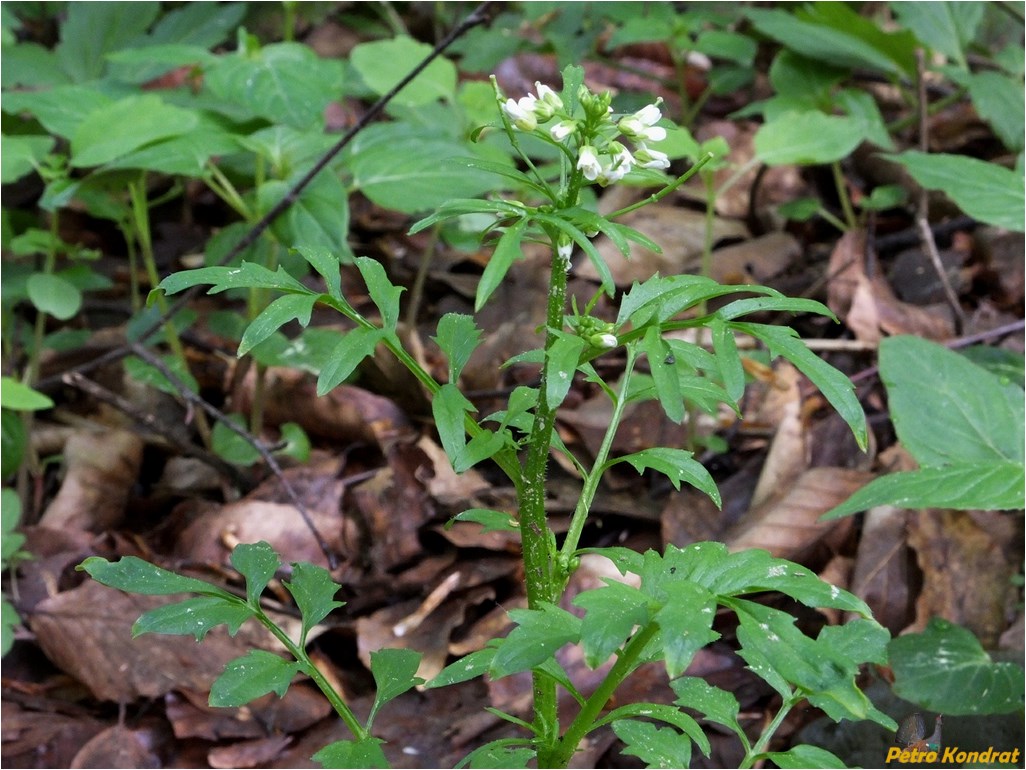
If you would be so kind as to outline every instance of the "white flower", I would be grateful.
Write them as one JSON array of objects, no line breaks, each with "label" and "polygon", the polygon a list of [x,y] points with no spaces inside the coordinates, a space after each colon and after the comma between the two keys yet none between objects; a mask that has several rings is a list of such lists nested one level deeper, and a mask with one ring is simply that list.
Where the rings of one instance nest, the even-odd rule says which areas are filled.
[{"label": "white flower", "polygon": [[589,338],[589,342],[595,347],[606,349],[615,348],[618,344],[618,339],[614,334],[608,333],[604,333],[602,334],[594,334]]},{"label": "white flower", "polygon": [[666,153],[649,148],[641,143],[634,154],[635,161],[640,167],[650,169],[666,169],[670,167],[670,162]]},{"label": "white flower", "polygon": [[522,131],[529,132],[537,128],[538,121],[535,110],[537,102],[537,98],[529,94],[518,101],[509,98],[503,105],[503,109],[512,121],[515,127]]},{"label": "white flower", "polygon": [[537,81],[535,83],[538,93],[538,99],[542,102],[551,107],[553,111],[562,110],[564,106],[559,96],[548,86]]},{"label": "white flower", "polygon": [[552,139],[558,142],[562,141],[572,134],[577,130],[577,125],[576,121],[570,120],[563,120],[551,127],[550,132]]},{"label": "white flower", "polygon": [[593,146],[589,145],[585,145],[580,148],[577,165],[577,169],[582,171],[585,178],[591,181],[595,181],[603,171],[603,167],[598,158],[597,152]]},{"label": "white flower", "polygon": [[573,242],[568,239],[563,243],[561,238],[561,242],[557,246],[557,254],[564,264],[566,269],[569,270],[571,262],[570,262],[573,250]]},{"label": "white flower", "polygon": [[612,142],[609,147],[611,154],[609,162],[602,165],[601,173],[596,177],[602,188],[619,181],[630,172],[635,161],[630,152],[618,142]]},{"label": "white flower", "polygon": [[622,118],[618,123],[618,128],[624,135],[633,140],[657,142],[666,139],[666,130],[656,125],[662,116],[657,104],[647,105],[632,115]]}]

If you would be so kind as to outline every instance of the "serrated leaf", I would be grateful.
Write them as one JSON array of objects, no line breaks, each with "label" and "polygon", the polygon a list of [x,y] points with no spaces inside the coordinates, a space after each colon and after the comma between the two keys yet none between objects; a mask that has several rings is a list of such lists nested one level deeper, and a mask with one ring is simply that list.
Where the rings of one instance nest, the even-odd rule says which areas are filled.
[{"label": "serrated leaf", "polygon": [[582,620],[552,604],[542,603],[537,610],[511,610],[509,615],[518,625],[508,636],[492,660],[490,671],[492,677],[499,678],[530,669],[540,665],[565,644],[579,641]]},{"label": "serrated leaf", "polygon": [[649,621],[648,598],[643,592],[631,586],[615,580],[604,579],[606,585],[600,588],[584,591],[574,598],[573,605],[587,610],[581,626],[581,642],[585,655],[585,661],[589,667],[596,668],[607,660],[630,636],[634,627],[644,625]]},{"label": "serrated leaf", "polygon": [[565,398],[571,386],[580,356],[587,343],[579,336],[557,330],[556,339],[546,352],[545,368],[546,378],[546,404],[551,409],[557,408]]},{"label": "serrated leaf", "polygon": [[432,338],[449,360],[449,383],[456,383],[463,369],[481,340],[481,331],[477,327],[472,317],[468,315],[455,313],[447,313],[439,320],[437,328],[437,336]]},{"label": "serrated leaf", "polygon": [[269,582],[281,565],[280,557],[265,540],[254,544],[240,544],[233,550],[230,561],[233,566],[246,580],[247,600],[252,607],[258,605],[261,595]]},{"label": "serrated leaf", "polygon": [[385,743],[382,739],[370,736],[361,740],[348,740],[336,741],[321,749],[312,756],[313,760],[319,763],[324,767],[343,770],[360,770],[364,768],[389,768],[390,765],[381,747]]},{"label": "serrated leaf", "polygon": [[394,331],[398,322],[399,310],[399,300],[404,288],[393,285],[388,278],[384,268],[379,261],[366,257],[360,257],[356,259],[356,264],[365,282],[371,298],[378,309],[381,316],[383,328],[390,331]]},{"label": "serrated leaf", "polygon": [[330,296],[337,301],[342,303],[344,307],[352,310],[342,294],[341,285],[340,262],[339,258],[329,250],[320,248],[315,248],[308,245],[296,245],[293,250],[301,255],[324,279]]},{"label": "serrated leaf", "polygon": [[519,532],[519,526],[517,521],[511,514],[496,510],[475,508],[461,512],[454,517],[452,521],[466,521],[481,524],[483,528],[480,534],[485,534],[497,531]]},{"label": "serrated leaf", "polygon": [[346,333],[336,346],[332,354],[322,369],[318,379],[317,396],[323,396],[348,378],[365,358],[373,354],[375,347],[384,335],[384,330],[359,327]]},{"label": "serrated leaf", "polygon": [[939,618],[932,618],[923,632],[906,634],[893,639],[888,646],[889,660],[895,676],[894,690],[896,694],[929,710],[952,715],[1011,713],[1022,709],[1024,698],[1024,677],[1022,668],[1012,663],[994,663],[971,631]]},{"label": "serrated leaf", "polygon": [[300,670],[300,664],[294,661],[290,662],[279,656],[262,650],[251,650],[247,655],[234,659],[227,664],[224,671],[212,685],[208,702],[212,707],[237,707],[242,706],[270,692],[276,693],[279,697],[283,697],[296,673]]},{"label": "serrated leaf", "polygon": [[238,600],[232,602],[220,597],[201,596],[193,598],[147,611],[132,625],[132,638],[148,633],[192,635],[200,642],[212,628],[223,623],[227,625],[230,634],[234,636],[244,622],[255,615],[253,610]]},{"label": "serrated leaf", "polygon": [[846,501],[824,514],[821,520],[832,520],[883,505],[914,509],[937,508],[964,510],[1019,510],[1025,506],[1023,490],[1026,486],[1026,467],[1023,463],[994,461],[923,468],[916,471],[901,472],[879,477],[857,491]]},{"label": "serrated leaf", "polygon": [[305,562],[292,564],[293,573],[291,579],[282,581],[295,600],[302,618],[301,645],[305,644],[306,637],[311,628],[322,621],[334,609],[344,606],[345,602],[335,601],[334,596],[342,587],[333,581],[330,573],[322,567]]},{"label": "serrated leaf", "polygon": [[377,713],[382,706],[415,686],[425,681],[416,675],[422,657],[420,653],[410,649],[390,648],[372,652],[370,656],[371,670],[376,686],[376,692],[374,702],[367,720],[366,728],[370,730]]},{"label": "serrated leaf", "polygon": [[711,685],[703,679],[696,677],[680,677],[670,682],[670,686],[678,697],[676,704],[702,713],[706,720],[720,724],[740,735],[743,731],[737,720],[740,708],[737,699],[732,693]]},{"label": "serrated leaf", "polygon": [[483,429],[469,441],[458,456],[453,460],[453,468],[458,473],[463,473],[478,463],[495,455],[505,446],[508,433],[495,432],[489,429]]},{"label": "serrated leaf", "polygon": [[641,343],[641,348],[648,357],[651,375],[660,404],[668,418],[679,425],[684,418],[684,400],[682,395],[676,362],[667,343],[662,339],[658,326],[649,326]]},{"label": "serrated leaf", "polygon": [[864,413],[856,395],[853,384],[849,378],[820,358],[808,348],[792,328],[749,323],[729,322],[736,331],[756,337],[768,345],[772,356],[782,356],[788,360],[815,384],[842,418],[849,425],[860,448],[865,449],[868,441],[868,430]]},{"label": "serrated leaf", "polygon": [[315,294],[291,276],[280,266],[273,272],[261,265],[249,262],[242,262],[238,267],[208,267],[176,272],[163,279],[157,287],[169,294],[174,294],[197,285],[212,285],[207,294],[216,294],[230,289],[243,288],[266,288],[305,294]]},{"label": "serrated leaf", "polygon": [[519,259],[523,256],[520,244],[528,222],[527,218],[521,218],[504,232],[500,238],[483,272],[477,288],[475,300],[475,312],[479,312],[503,279],[515,260]]},{"label": "serrated leaf", "polygon": [[689,767],[691,762],[691,741],[689,737],[672,728],[667,727],[661,728],[651,723],[634,720],[619,720],[612,723],[613,732],[626,744],[622,754],[639,757],[648,767],[671,768],[680,768]]},{"label": "serrated leaf", "polygon": [[683,480],[707,495],[719,508],[721,504],[720,494],[712,478],[704,467],[693,458],[693,453],[683,450],[668,448],[653,448],[619,458],[615,462],[626,462],[633,466],[640,474],[646,469],[651,468],[667,476],[678,491]]},{"label": "serrated leaf", "polygon": [[690,716],[678,708],[664,704],[648,703],[634,703],[614,709],[599,721],[599,725],[612,723],[619,720],[640,717],[661,721],[676,728],[686,735],[708,756],[711,748],[709,740],[701,726]]},{"label": "serrated leaf", "polygon": [[687,668],[696,652],[719,637],[711,628],[715,613],[716,598],[705,588],[690,581],[674,581],[663,583],[667,598],[665,604],[656,613],[654,619],[660,628],[659,641],[668,675],[671,679],[677,677]]},{"label": "serrated leaf", "polygon": [[247,328],[240,343],[237,354],[240,358],[286,323],[296,319],[304,327],[309,324],[312,310],[318,299],[316,295],[291,294],[280,297],[273,301],[257,315]]},{"label": "serrated leaf", "polygon": [[210,583],[200,580],[176,574],[133,556],[122,557],[118,562],[110,562],[100,557],[93,556],[86,559],[75,568],[86,572],[94,579],[102,584],[125,591],[147,595],[170,595],[178,593],[196,593],[207,596],[216,596],[228,599],[237,599],[234,595]]}]

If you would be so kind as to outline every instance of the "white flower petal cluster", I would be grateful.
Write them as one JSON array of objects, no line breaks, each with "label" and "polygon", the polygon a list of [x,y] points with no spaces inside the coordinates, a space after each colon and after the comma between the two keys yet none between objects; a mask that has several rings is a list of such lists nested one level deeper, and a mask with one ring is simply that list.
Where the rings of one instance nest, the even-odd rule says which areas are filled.
[{"label": "white flower petal cluster", "polygon": [[540,123],[544,123],[553,118],[555,114],[563,109],[563,103],[559,96],[549,87],[536,81],[537,96],[530,94],[518,100],[510,98],[502,105],[504,111],[518,130],[526,132],[534,131]]}]

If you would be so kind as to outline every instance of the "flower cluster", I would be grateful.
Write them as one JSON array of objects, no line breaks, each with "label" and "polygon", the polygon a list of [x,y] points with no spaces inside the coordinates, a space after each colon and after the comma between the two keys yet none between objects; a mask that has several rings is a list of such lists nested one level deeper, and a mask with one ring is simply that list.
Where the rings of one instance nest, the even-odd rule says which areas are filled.
[{"label": "flower cluster", "polygon": [[[585,115],[578,117],[567,113],[562,100],[549,86],[536,82],[537,96],[530,94],[518,100],[508,98],[501,107],[516,130],[527,132],[538,131],[540,125],[556,120],[548,129],[550,139],[561,144],[570,138],[576,145],[576,167],[589,182],[595,182],[604,187],[623,179],[633,168],[666,169],[670,164],[667,154],[649,146],[666,138],[666,130],[657,125],[662,116],[659,106],[661,99],[632,114],[625,115],[613,122],[610,93],[595,94],[583,85],[577,97]],[[635,145],[633,152],[617,139],[621,136]]]}]

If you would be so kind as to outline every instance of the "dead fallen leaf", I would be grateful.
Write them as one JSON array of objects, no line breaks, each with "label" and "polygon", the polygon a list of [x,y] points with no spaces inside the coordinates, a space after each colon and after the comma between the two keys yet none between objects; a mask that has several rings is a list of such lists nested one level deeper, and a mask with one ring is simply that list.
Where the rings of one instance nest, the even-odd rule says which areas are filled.
[{"label": "dead fallen leaf", "polygon": [[292,738],[287,735],[278,735],[247,741],[241,741],[228,746],[211,749],[208,755],[208,760],[212,768],[248,768],[264,766],[269,762],[279,757],[282,753],[292,742]]},{"label": "dead fallen leaf", "polygon": [[909,550],[906,533],[906,521],[909,511],[881,505],[866,512],[856,558],[851,590],[868,604],[873,611],[873,617],[894,634],[907,627],[912,616],[913,580],[912,555]]},{"label": "dead fallen leaf", "polygon": [[[28,709],[9,697],[6,691],[3,706],[2,757],[6,767],[72,767],[71,763],[80,748],[105,729],[104,724],[90,716],[80,713],[65,714],[68,704],[42,703],[43,710]],[[5,660],[5,683],[7,677]]]},{"label": "dead fallen leaf", "polygon": [[156,768],[162,767],[161,759],[153,751],[153,737],[148,730],[135,730],[119,725],[115,725],[99,733],[86,743],[76,754],[69,767],[74,768]]},{"label": "dead fallen leaf", "polygon": [[459,474],[455,472],[448,457],[442,448],[426,435],[420,438],[416,445],[428,457],[429,463],[416,471],[417,479],[424,483],[428,492],[434,500],[444,506],[452,506],[465,505],[478,494],[488,490],[491,486],[474,468]]}]

